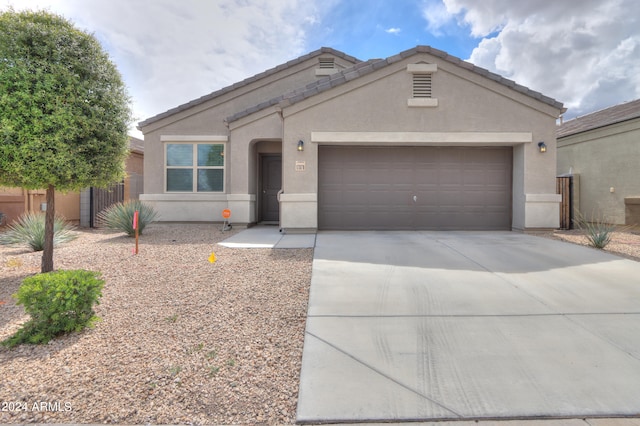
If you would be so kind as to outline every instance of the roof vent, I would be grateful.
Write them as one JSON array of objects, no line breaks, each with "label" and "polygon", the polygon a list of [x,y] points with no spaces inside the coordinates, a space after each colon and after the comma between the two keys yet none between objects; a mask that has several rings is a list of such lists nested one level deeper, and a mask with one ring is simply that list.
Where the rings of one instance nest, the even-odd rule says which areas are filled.
[{"label": "roof vent", "polygon": [[413,98],[431,98],[432,94],[431,87],[432,89],[431,80],[431,74],[413,74]]},{"label": "roof vent", "polygon": [[338,71],[335,62],[334,58],[330,57],[325,57],[323,58],[319,58],[319,67],[315,71],[315,76],[325,76],[330,75]]},{"label": "roof vent", "polygon": [[335,68],[335,65],[334,58],[320,58],[319,61],[319,68],[322,69],[331,69]]}]

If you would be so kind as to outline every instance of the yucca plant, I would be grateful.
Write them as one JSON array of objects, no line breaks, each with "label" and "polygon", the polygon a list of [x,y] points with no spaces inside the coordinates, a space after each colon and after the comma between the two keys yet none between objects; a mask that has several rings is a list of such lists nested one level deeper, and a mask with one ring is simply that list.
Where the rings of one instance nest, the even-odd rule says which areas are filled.
[{"label": "yucca plant", "polygon": [[132,224],[135,210],[139,211],[138,222],[138,231],[140,236],[145,227],[152,222],[158,217],[157,211],[152,207],[138,200],[130,200],[132,201],[122,202],[114,204],[97,214],[98,224],[109,229],[125,232],[128,236],[132,237],[136,234]]},{"label": "yucca plant", "polygon": [[[38,212],[28,212],[23,214],[14,223],[7,225],[7,230],[0,235],[0,244],[5,245],[25,245],[29,247],[34,251],[41,251],[44,249],[45,233],[45,214]],[[77,238],[77,235],[72,231],[76,228],[66,222],[63,218],[56,216],[54,222],[54,246]]]},{"label": "yucca plant", "polygon": [[580,212],[578,210],[574,219],[574,224],[585,233],[590,245],[598,249],[602,249],[611,242],[613,232],[616,230],[616,226],[605,221],[603,217],[594,215],[590,218],[588,218]]}]

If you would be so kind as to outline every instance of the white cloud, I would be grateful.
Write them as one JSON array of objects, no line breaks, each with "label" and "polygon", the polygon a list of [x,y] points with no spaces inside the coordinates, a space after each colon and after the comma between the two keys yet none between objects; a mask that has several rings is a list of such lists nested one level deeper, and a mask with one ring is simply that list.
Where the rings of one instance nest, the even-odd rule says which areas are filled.
[{"label": "white cloud", "polygon": [[131,89],[136,119],[141,120],[199,97],[294,58],[305,53],[306,30],[319,22],[314,2],[293,0],[221,0],[213,1],[191,0],[90,0],[0,0],[0,9],[12,3],[16,9],[33,8],[45,8],[64,15],[82,28],[88,29],[96,35],[111,54]]},{"label": "white cloud", "polygon": [[445,5],[439,0],[423,0],[422,7],[422,14],[427,23],[427,29],[433,36],[441,36],[444,34],[443,29],[452,22],[455,12],[449,11]]},{"label": "white cloud", "polygon": [[574,0],[540,0],[533,2],[514,2],[510,0],[443,0],[448,13],[455,15],[469,27],[472,35],[484,38],[470,56],[470,61],[479,66],[487,68],[562,102],[570,109],[566,116],[570,117],[640,97],[640,2],[633,0],[583,0],[577,4]]},{"label": "white cloud", "polygon": [[397,35],[401,32],[401,29],[399,28],[388,28],[390,29],[386,29],[385,32],[390,34]]}]

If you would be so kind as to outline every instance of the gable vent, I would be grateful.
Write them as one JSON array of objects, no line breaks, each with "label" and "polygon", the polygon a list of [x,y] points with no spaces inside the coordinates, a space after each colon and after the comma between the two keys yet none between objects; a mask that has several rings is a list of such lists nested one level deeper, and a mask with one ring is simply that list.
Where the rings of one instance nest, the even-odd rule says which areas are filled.
[{"label": "gable vent", "polygon": [[431,98],[432,94],[431,87],[432,89],[431,80],[431,74],[413,74],[413,98]]},{"label": "gable vent", "polygon": [[319,68],[322,69],[333,69],[335,64],[334,63],[334,58],[320,58],[319,61]]}]

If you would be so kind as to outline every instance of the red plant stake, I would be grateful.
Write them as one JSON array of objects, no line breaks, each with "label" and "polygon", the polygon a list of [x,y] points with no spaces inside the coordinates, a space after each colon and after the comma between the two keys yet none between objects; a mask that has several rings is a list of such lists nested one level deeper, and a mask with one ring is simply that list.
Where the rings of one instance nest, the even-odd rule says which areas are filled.
[{"label": "red plant stake", "polygon": [[135,253],[137,256],[138,252],[138,244],[139,238],[138,221],[139,213],[137,210],[134,212],[133,221],[133,227],[135,231]]}]

